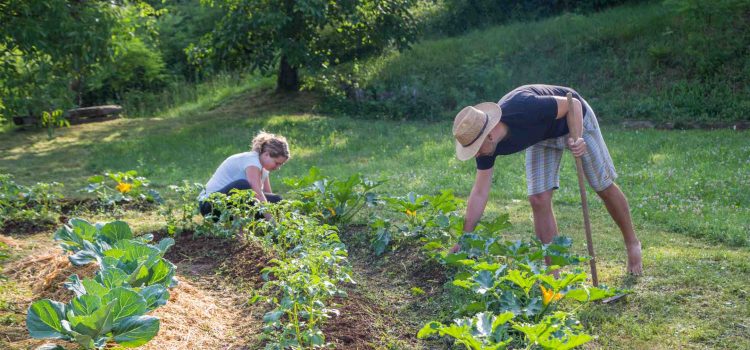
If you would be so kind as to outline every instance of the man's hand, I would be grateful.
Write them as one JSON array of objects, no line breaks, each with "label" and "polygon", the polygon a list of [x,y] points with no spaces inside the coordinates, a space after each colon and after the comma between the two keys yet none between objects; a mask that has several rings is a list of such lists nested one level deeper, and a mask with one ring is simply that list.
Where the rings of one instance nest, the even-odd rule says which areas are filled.
[{"label": "man's hand", "polygon": [[575,157],[579,157],[583,156],[586,152],[586,144],[583,138],[578,138],[575,142],[573,138],[568,138],[568,146]]}]

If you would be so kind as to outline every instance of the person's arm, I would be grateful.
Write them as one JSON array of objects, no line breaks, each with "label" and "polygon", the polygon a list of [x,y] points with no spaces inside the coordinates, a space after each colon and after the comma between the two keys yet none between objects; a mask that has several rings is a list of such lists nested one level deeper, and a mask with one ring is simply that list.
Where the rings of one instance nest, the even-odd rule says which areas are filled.
[{"label": "person's arm", "polygon": [[467,202],[467,207],[463,230],[465,232],[473,232],[486,207],[491,186],[491,181],[493,172],[493,168],[485,170],[477,170],[475,182]]},{"label": "person's arm", "polygon": [[252,189],[255,193],[255,197],[261,202],[266,202],[267,200],[262,189],[261,188],[262,174],[260,169],[254,166],[248,166],[245,170],[246,177]]},{"label": "person's arm", "polygon": [[[575,98],[572,99],[572,106],[569,105],[566,97],[553,96],[557,103],[557,119],[559,119],[567,116],[566,120],[569,130],[569,134],[568,145],[575,157],[581,157],[586,151],[586,144],[582,138],[583,124],[583,111],[581,101]],[[569,116],[568,112],[569,108],[572,112]]]},{"label": "person's arm", "polygon": [[[267,202],[265,195],[260,185],[262,180],[262,173],[260,169],[254,166],[248,166],[245,171],[246,173],[246,177],[255,193],[255,197],[262,203]],[[268,221],[273,222],[274,220],[272,216],[268,212],[264,212],[264,216]],[[266,183],[268,180],[266,178]]]},{"label": "person's arm", "polygon": [[[487,202],[491,185],[491,181],[493,172],[493,168],[483,170],[477,170],[475,182],[467,202],[467,208],[463,228],[463,232],[473,232],[483,213]],[[453,247],[448,251],[451,253],[455,253],[459,251],[460,247],[459,243],[455,243]]]},{"label": "person's arm", "polygon": [[264,188],[265,192],[272,193],[273,193],[270,182],[270,177],[271,176],[267,177],[266,178],[264,181]]}]

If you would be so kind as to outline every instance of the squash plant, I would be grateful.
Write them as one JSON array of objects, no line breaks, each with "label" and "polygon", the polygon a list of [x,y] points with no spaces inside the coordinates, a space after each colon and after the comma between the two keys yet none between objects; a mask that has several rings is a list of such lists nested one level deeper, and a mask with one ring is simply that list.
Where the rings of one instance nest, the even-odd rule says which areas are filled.
[{"label": "squash plant", "polygon": [[[571,253],[572,239],[559,235],[549,244],[543,244],[537,240],[527,242],[501,240],[501,231],[511,226],[506,215],[481,224],[474,233],[465,234],[460,238],[461,251],[451,254],[443,252],[438,255],[439,261],[459,269],[454,278],[453,285],[463,289],[468,295],[457,312],[466,315],[476,315],[474,321],[456,320],[452,326],[433,321],[427,324],[420,333],[421,338],[431,335],[449,336],[470,349],[540,348],[569,349],[589,341],[591,337],[581,331],[581,326],[571,312],[560,311],[560,306],[569,300],[584,303],[590,302],[614,295],[617,291],[605,287],[601,288],[592,287],[585,284],[587,275],[579,269],[572,271],[560,270],[564,267],[579,264],[587,259]],[[487,329],[488,315],[494,315],[505,320],[498,331],[493,327]],[[545,255],[552,261],[551,267],[545,264]],[[559,278],[555,278],[551,273],[558,269]],[[485,331],[477,331],[478,327],[485,327]]]},{"label": "squash plant", "polygon": [[24,186],[16,183],[11,174],[0,174],[0,227],[8,220],[17,220],[31,222],[44,222],[53,223],[57,221],[58,212],[60,211],[59,204],[59,200],[63,198],[61,190],[63,185],[57,182],[47,183],[37,183],[31,186]]},{"label": "squash plant", "polygon": [[138,175],[136,170],[131,170],[124,172],[106,172],[102,175],[96,175],[92,176],[87,179],[88,185],[82,191],[95,194],[100,203],[106,206],[113,206],[125,202],[130,202],[136,199],[150,203],[159,203],[164,202],[158,192],[149,188],[150,181],[144,177]]},{"label": "squash plant", "polygon": [[426,249],[433,250],[440,248],[454,240],[452,233],[460,223],[457,211],[460,201],[448,190],[444,190],[436,195],[419,195],[412,192],[403,197],[383,197],[382,201],[386,203],[386,208],[396,215],[394,220],[375,215],[370,220],[370,228],[374,233],[371,239],[371,245],[375,254],[380,255],[385,251],[390,243],[397,240],[415,238],[426,243]]},{"label": "squash plant", "polygon": [[546,317],[538,324],[521,323],[513,321],[514,313],[508,312],[496,315],[489,312],[482,312],[470,318],[456,319],[452,325],[445,325],[438,322],[430,322],[419,331],[417,337],[423,339],[435,335],[452,337],[459,344],[464,345],[466,349],[475,350],[491,350],[525,348],[530,349],[546,349],[565,350],[572,349],[584,344],[593,338],[582,332],[580,323],[570,320],[568,315],[562,311]]},{"label": "squash plant", "polygon": [[306,176],[299,178],[290,178],[284,179],[284,183],[292,189],[291,194],[298,196],[301,201],[305,203],[304,210],[306,214],[320,218],[325,222],[330,224],[345,225],[350,223],[355,215],[367,206],[376,205],[376,195],[372,190],[381,185],[383,181],[373,181],[368,179],[361,174],[354,174],[345,180],[332,179],[321,174],[318,168],[312,167]]}]

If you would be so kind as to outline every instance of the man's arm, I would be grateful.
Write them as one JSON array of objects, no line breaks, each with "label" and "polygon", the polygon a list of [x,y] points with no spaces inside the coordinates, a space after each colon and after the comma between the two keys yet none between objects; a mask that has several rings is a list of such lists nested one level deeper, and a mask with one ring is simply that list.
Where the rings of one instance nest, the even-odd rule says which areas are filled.
[{"label": "man's arm", "polygon": [[485,170],[477,170],[475,182],[467,202],[467,207],[463,230],[465,232],[473,232],[478,222],[481,217],[486,206],[491,186],[491,181],[493,172],[493,168]]},{"label": "man's arm", "polygon": [[[583,124],[583,113],[581,101],[573,97],[572,102],[572,106],[569,106],[567,99],[564,97],[554,96],[557,103],[557,119],[569,116],[566,120],[569,130],[569,136],[570,134],[568,145],[575,156],[580,157],[585,153],[586,147],[585,143],[582,138]],[[572,113],[568,116],[568,110],[571,109]]]}]

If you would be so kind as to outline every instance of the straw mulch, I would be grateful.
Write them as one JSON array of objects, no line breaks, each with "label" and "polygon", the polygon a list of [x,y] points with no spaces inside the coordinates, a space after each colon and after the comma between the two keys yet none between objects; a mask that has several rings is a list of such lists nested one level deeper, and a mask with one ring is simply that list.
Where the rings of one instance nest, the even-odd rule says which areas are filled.
[{"label": "straw mulch", "polygon": [[251,349],[246,345],[251,338],[260,333],[262,312],[247,305],[247,298],[235,292],[232,287],[221,286],[223,282],[202,276],[200,281],[190,282],[181,280],[179,285],[170,291],[171,295],[168,303],[154,311],[152,315],[160,318],[161,326],[158,336],[141,348],[154,350],[173,349]]},{"label": "straw mulch", "polygon": [[67,302],[71,300],[74,293],[64,288],[64,284],[72,274],[77,274],[81,279],[93,276],[99,269],[98,265],[94,263],[83,266],[75,266],[70,263],[67,255],[60,248],[54,247],[11,263],[5,269],[6,273],[12,280],[29,286],[32,292],[31,300],[50,299],[62,302]]}]

